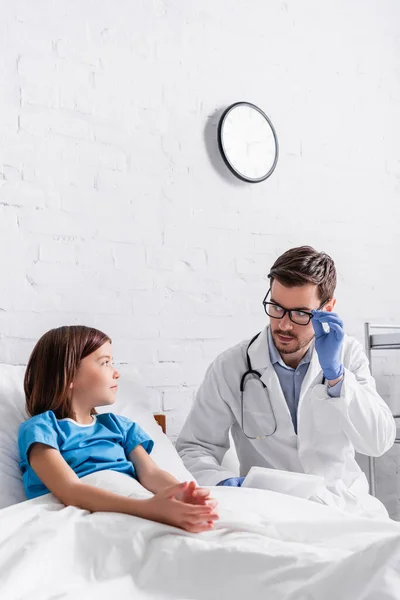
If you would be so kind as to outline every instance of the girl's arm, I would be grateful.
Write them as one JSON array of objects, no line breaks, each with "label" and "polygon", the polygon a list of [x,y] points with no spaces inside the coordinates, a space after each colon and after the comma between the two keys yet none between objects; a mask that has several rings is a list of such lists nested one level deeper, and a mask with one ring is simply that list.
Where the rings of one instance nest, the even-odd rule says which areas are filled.
[{"label": "girl's arm", "polygon": [[139,481],[145,488],[154,493],[158,492],[166,487],[179,483],[177,479],[167,472],[159,468],[149,455],[142,445],[139,445],[131,451],[129,455],[129,460],[133,463]]},{"label": "girl's arm", "polygon": [[[141,445],[138,445],[135,449],[130,452],[129,457],[135,468],[139,482],[147,489],[155,494],[169,486],[180,483],[172,475],[165,471],[160,469]],[[205,504],[215,507],[217,503],[210,498],[210,492],[206,489],[198,488],[194,482],[192,482],[176,496],[177,499],[187,503],[196,504]]]},{"label": "girl's arm", "polygon": [[186,483],[166,488],[161,492],[150,499],[140,500],[122,496],[93,486],[84,484],[66,462],[59,451],[55,449],[40,443],[36,443],[31,446],[29,460],[31,466],[44,485],[65,505],[70,505],[94,512],[115,512],[129,514],[183,528],[191,532],[207,531],[213,527],[213,521],[218,518],[212,506],[201,505],[196,506],[175,500],[175,496],[187,487]]}]

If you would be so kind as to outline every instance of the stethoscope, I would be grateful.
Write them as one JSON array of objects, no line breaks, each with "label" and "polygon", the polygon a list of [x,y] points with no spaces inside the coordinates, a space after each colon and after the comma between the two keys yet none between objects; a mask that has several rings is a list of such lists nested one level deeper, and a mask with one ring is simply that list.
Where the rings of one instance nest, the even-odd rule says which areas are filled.
[{"label": "stethoscope", "polygon": [[[246,357],[247,369],[241,378],[240,385],[241,409],[241,427],[244,434],[248,439],[255,440],[262,440],[275,434],[277,427],[277,422],[274,410],[265,384],[261,379],[261,374],[256,370],[252,368],[252,366],[249,354],[249,350],[252,344],[257,340],[261,333],[259,332],[252,338],[247,347],[246,352]],[[266,396],[268,400],[271,415],[272,415],[274,423],[273,430],[269,433],[256,436],[251,436],[247,434],[244,428],[244,393],[246,382],[249,376],[252,376],[262,384],[262,388],[266,390]],[[325,377],[323,377],[322,384],[325,384]]]}]

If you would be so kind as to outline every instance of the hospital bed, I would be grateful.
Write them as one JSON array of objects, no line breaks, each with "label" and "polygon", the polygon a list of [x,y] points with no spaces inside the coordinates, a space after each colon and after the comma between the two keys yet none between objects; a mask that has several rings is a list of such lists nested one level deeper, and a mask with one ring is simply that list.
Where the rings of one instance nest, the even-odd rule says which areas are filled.
[{"label": "hospital bed", "polygon": [[[25,418],[22,383],[24,368],[0,364],[0,600],[99,600],[113,598],[133,598],[137,600],[219,600],[223,597],[232,599],[305,600],[361,600],[398,599],[400,587],[400,525],[389,520],[374,520],[344,515],[338,510],[287,495],[257,489],[211,488],[219,503],[220,519],[212,532],[191,534],[169,526],[126,515],[111,513],[93,513],[72,507],[65,507],[50,494],[26,502],[18,466],[17,433],[19,425]],[[155,441],[153,460],[180,480],[191,479],[170,441],[153,418],[145,392],[133,369],[124,366],[121,370],[118,398],[113,410],[138,422]],[[125,495],[140,498],[148,497],[149,493],[135,480],[116,472],[105,471],[86,476],[86,482]]]}]

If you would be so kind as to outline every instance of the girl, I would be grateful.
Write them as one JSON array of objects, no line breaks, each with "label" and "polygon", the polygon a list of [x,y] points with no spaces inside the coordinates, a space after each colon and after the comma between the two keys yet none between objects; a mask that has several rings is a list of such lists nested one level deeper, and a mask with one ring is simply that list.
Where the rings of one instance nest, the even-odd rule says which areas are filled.
[{"label": "girl", "polygon": [[[27,411],[31,418],[20,425],[18,437],[21,470],[27,498],[32,498],[51,492],[63,503],[91,511],[109,511],[129,514],[179,527],[190,532],[203,532],[211,529],[217,517],[216,501],[210,498],[208,490],[198,488],[194,482],[180,483],[168,473],[158,468],[149,455],[154,444],[141,427],[128,419],[111,413],[96,414],[95,406],[111,405],[115,402],[119,375],[112,362],[111,339],[99,330],[82,326],[68,326],[48,331],[37,343],[28,362],[24,384]],[[80,477],[105,469],[111,469],[135,478],[155,495],[149,499],[135,499],[118,495],[81,482]]]}]

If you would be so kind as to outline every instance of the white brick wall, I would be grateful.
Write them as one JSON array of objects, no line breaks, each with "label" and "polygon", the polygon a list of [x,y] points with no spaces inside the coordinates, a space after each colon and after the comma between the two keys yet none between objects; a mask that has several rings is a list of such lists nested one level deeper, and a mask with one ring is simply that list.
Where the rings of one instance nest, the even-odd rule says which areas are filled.
[{"label": "white brick wall", "polygon": [[[362,340],[364,320],[400,322],[399,283],[400,80],[398,71],[400,6],[395,2],[338,0],[334,3],[290,0],[235,0],[229,4],[213,0],[153,2],[71,0],[67,2],[0,0],[0,69],[2,84],[0,100],[0,361],[25,362],[35,341],[47,328],[68,323],[84,323],[102,328],[114,338],[116,361],[136,363],[150,389],[153,409],[168,411],[169,433],[176,437],[207,365],[223,348],[254,333],[264,325],[261,301],[266,289],[265,275],[277,255],[292,245],[307,243],[332,253],[339,271],[338,308],[350,333]],[[215,139],[218,113],[230,103],[243,99],[258,103],[271,118],[277,130],[281,154],[276,171],[269,181],[253,186],[234,180],[219,159]],[[380,463],[379,488],[394,515],[399,509],[398,457],[395,450]],[[388,401],[400,396],[400,357],[376,364],[379,384]]]}]

